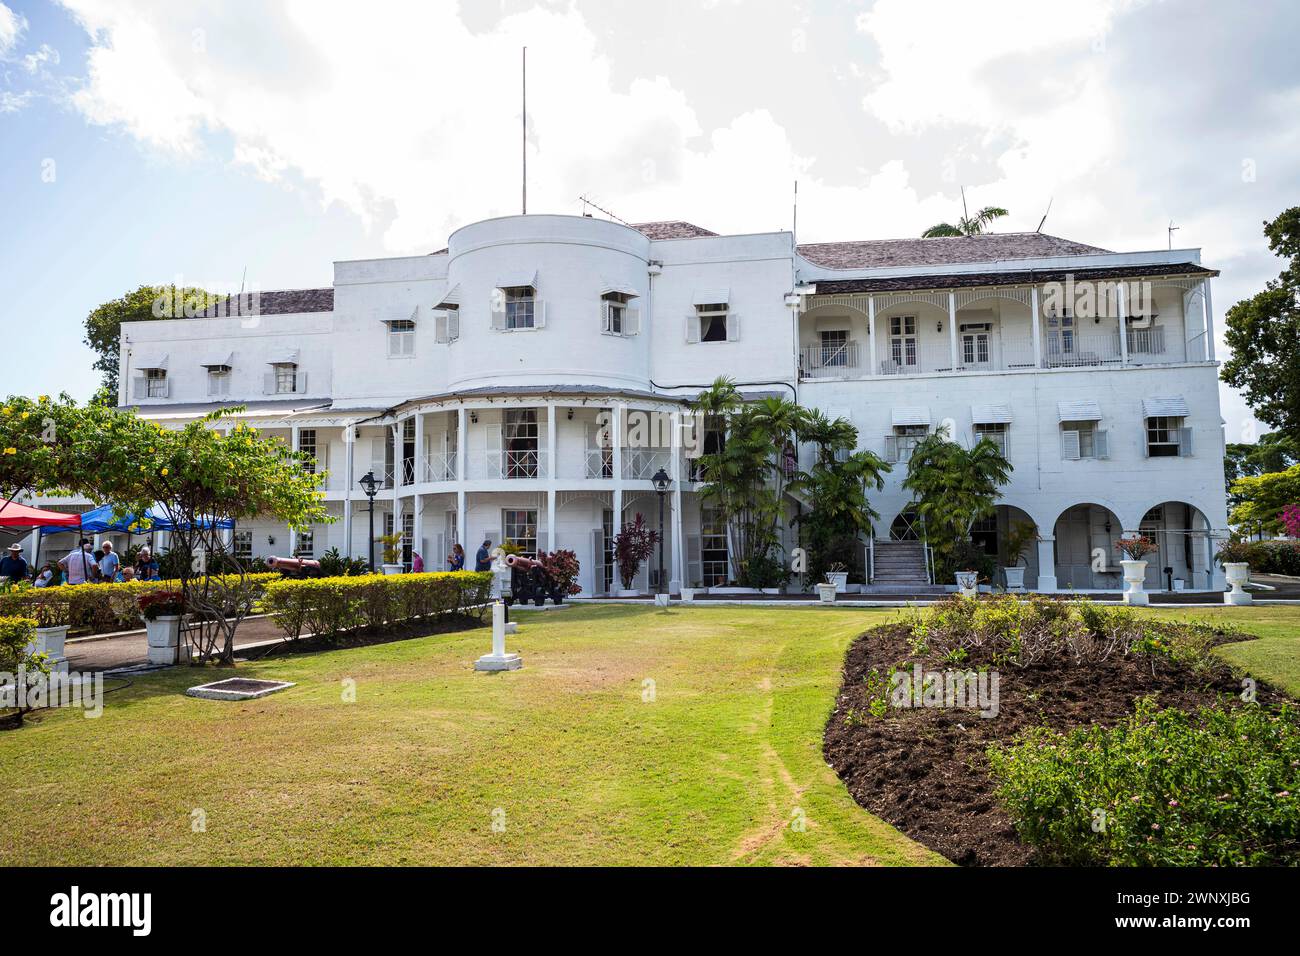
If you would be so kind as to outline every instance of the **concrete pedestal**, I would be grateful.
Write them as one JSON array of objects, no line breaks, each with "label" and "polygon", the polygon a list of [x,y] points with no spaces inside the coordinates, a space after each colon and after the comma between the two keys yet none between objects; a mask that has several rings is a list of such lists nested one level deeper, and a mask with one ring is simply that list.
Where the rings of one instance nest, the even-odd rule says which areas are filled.
[{"label": "concrete pedestal", "polygon": [[505,606],[498,600],[492,606],[493,640],[492,652],[479,658],[474,665],[475,670],[491,672],[516,670],[522,667],[522,658],[516,653],[506,653],[505,646],[506,623],[505,618]]},{"label": "concrete pedestal", "polygon": [[34,641],[26,649],[28,654],[45,653],[48,657],[48,662],[51,673],[68,671],[68,663],[65,653],[65,643],[69,625],[44,628],[36,628]]},{"label": "concrete pedestal", "polygon": [[191,655],[190,645],[180,641],[180,616],[160,616],[152,620],[146,620],[147,652],[147,660],[149,664],[160,665],[169,665],[188,662]]}]

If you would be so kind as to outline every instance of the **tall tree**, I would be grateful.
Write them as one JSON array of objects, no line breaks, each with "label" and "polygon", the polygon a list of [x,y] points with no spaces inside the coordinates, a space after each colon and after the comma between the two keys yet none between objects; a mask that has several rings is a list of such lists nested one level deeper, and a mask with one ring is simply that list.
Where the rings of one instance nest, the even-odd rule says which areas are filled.
[{"label": "tall tree", "polygon": [[1225,448],[1225,478],[1228,488],[1239,478],[1260,475],[1266,473],[1283,471],[1300,460],[1300,447],[1295,440],[1279,432],[1270,432],[1260,436],[1255,443],[1228,443]]},{"label": "tall tree", "polygon": [[972,217],[967,214],[964,187],[961,192],[962,198],[963,213],[956,225],[945,222],[938,223],[922,233],[922,238],[962,236],[972,236],[984,233],[994,220],[1010,215],[1008,210],[1002,207],[990,206],[983,207]]},{"label": "tall tree", "polygon": [[102,373],[101,386],[94,397],[94,404],[117,405],[121,326],[123,322],[148,321],[157,319],[195,317],[209,310],[224,298],[195,287],[143,285],[119,298],[103,303],[91,311],[85,321],[85,342],[98,356],[92,367]]},{"label": "tall tree", "polygon": [[1278,278],[1267,282],[1264,290],[1230,308],[1226,314],[1225,341],[1233,353],[1223,366],[1221,376],[1225,382],[1242,390],[1247,401],[1259,419],[1280,430],[1293,441],[1300,440],[1300,205],[1285,211],[1263,227],[1270,251],[1287,262]]}]

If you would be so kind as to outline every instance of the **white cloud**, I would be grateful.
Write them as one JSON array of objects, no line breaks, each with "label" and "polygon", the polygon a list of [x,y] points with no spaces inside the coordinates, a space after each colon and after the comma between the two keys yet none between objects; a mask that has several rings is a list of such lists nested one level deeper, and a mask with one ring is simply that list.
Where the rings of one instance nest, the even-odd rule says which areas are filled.
[{"label": "white cloud", "polygon": [[0,114],[17,112],[25,107],[31,101],[33,94],[29,92],[16,93],[0,90]]},{"label": "white cloud", "polygon": [[27,25],[26,19],[4,4],[0,2],[0,57],[7,55],[17,44]]},{"label": "white cloud", "polygon": [[42,43],[36,53],[24,55],[22,63],[27,72],[34,74],[43,69],[46,64],[57,66],[60,62],[60,56],[57,50],[46,43]]}]

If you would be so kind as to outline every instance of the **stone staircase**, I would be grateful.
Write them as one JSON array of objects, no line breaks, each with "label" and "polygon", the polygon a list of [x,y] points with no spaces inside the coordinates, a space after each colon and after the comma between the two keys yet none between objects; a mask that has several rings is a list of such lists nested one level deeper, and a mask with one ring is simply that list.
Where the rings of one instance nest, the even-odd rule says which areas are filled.
[{"label": "stone staircase", "polygon": [[925,554],[922,541],[888,541],[877,539],[875,543],[875,575],[873,583],[874,589],[904,591],[928,588]]}]

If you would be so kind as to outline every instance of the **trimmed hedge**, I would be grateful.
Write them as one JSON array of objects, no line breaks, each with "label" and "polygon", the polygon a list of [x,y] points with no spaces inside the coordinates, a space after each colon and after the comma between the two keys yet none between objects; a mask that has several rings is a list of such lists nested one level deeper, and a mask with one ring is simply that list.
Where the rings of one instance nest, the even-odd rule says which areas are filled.
[{"label": "trimmed hedge", "polygon": [[1026,732],[1013,745],[990,747],[989,758],[1002,800],[1023,839],[1041,850],[1046,862],[1071,865],[1160,866],[1293,865],[1300,850],[1300,729],[1295,712],[1285,707],[1275,714],[1254,703],[1232,708],[1208,707],[1192,715],[1171,707],[1160,711],[1150,697],[1139,701],[1136,713],[1119,726],[1078,728],[1064,734],[1042,727]]},{"label": "trimmed hedge", "polygon": [[1262,542],[1234,541],[1221,548],[1218,559],[1223,562],[1246,562],[1252,572],[1264,574],[1274,574],[1294,576],[1300,576],[1300,542],[1288,540],[1271,540]]},{"label": "trimmed hedge", "polygon": [[[179,579],[147,582],[137,581],[108,584],[64,585],[46,588],[24,587],[0,594],[0,615],[17,615],[35,618],[44,626],[68,623],[79,632],[91,634],[109,633],[115,631],[137,629],[142,625],[138,600],[141,595],[156,590],[180,590]],[[280,573],[247,574],[247,580],[255,586],[264,586],[281,578]]]},{"label": "trimmed hedge", "polygon": [[395,575],[373,574],[309,579],[273,581],[266,586],[262,605],[291,640],[310,634],[335,642],[343,633],[362,628],[375,628],[422,620],[483,605],[488,599],[492,577],[491,573],[461,571]]}]

